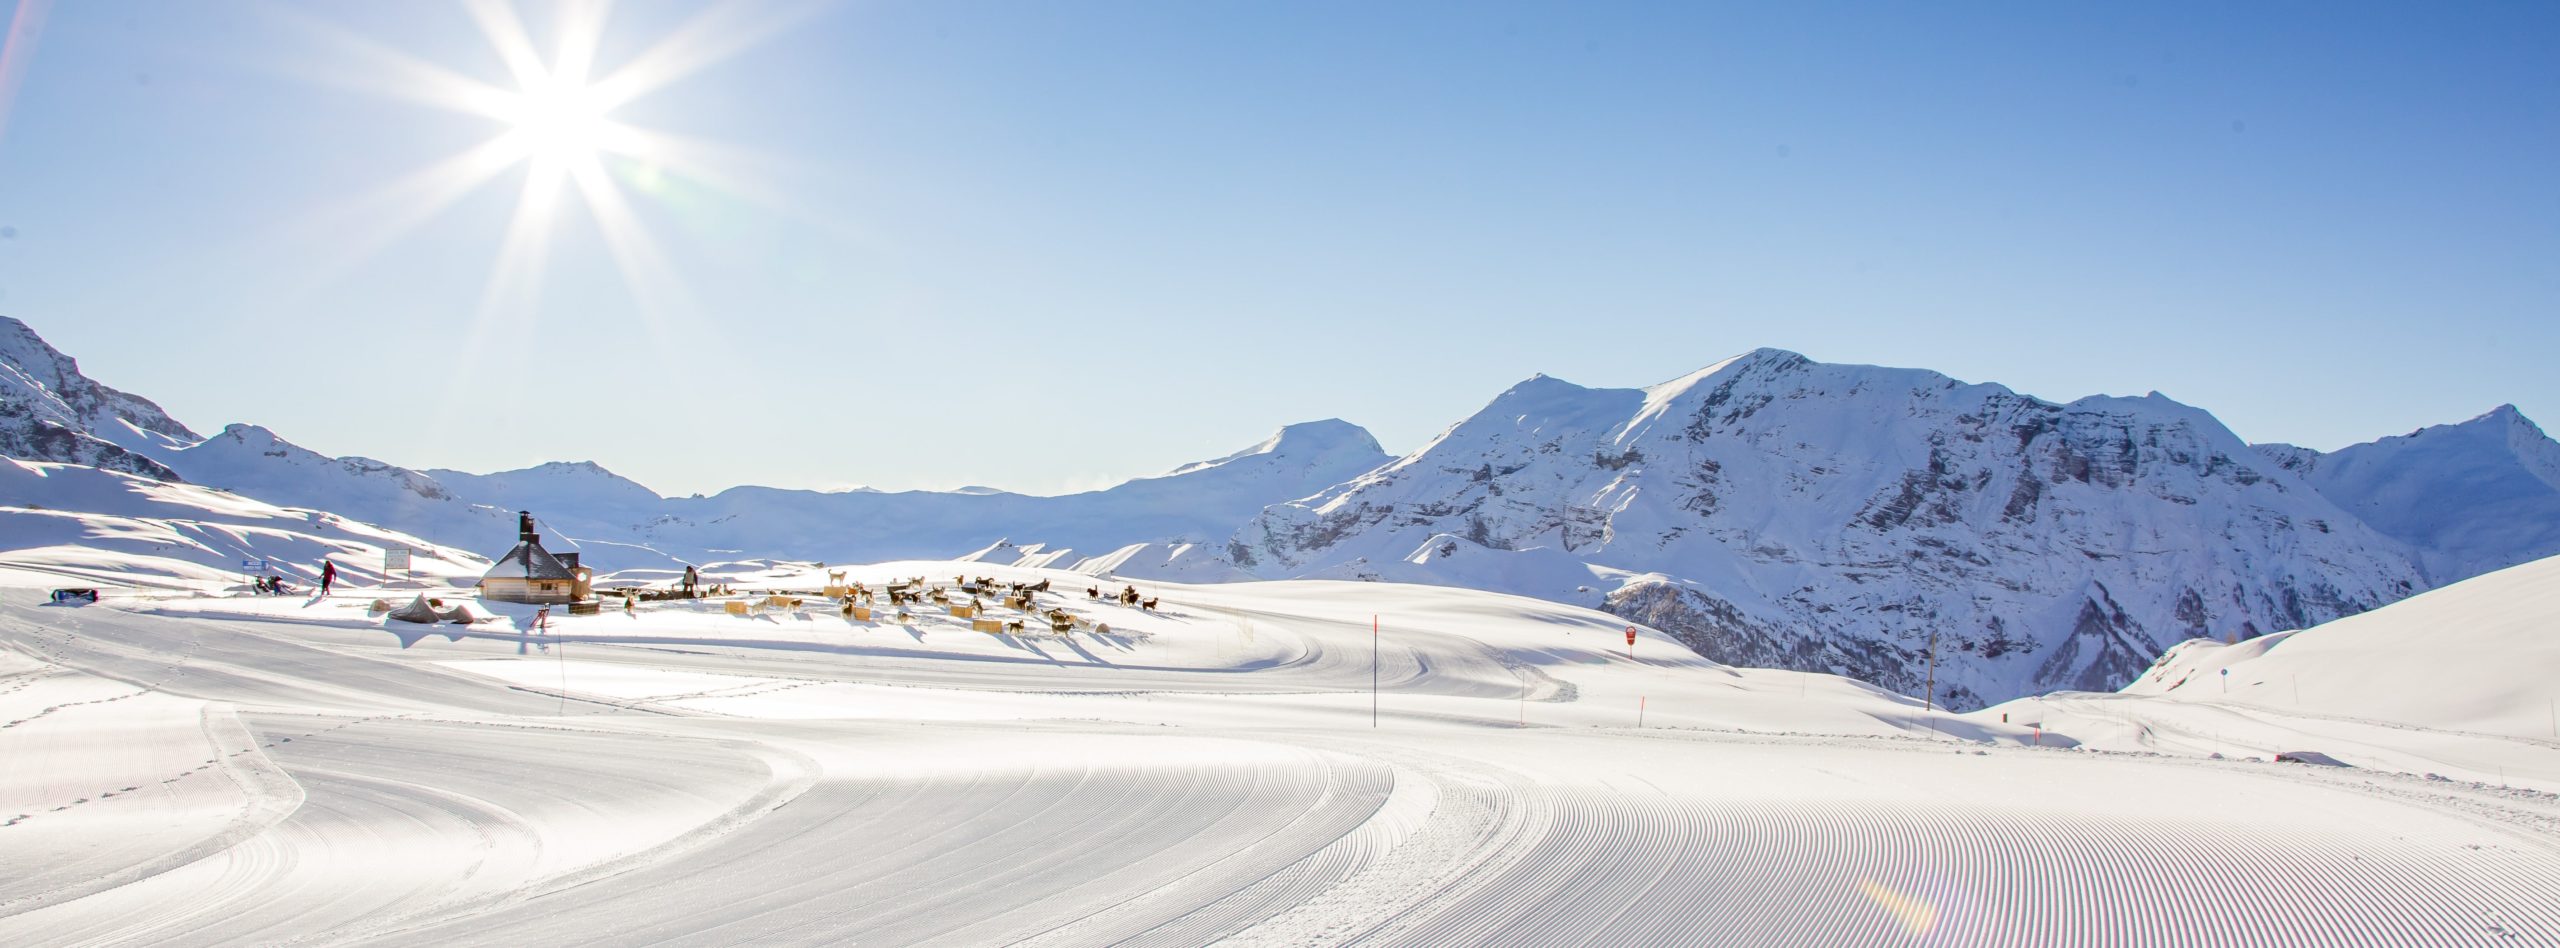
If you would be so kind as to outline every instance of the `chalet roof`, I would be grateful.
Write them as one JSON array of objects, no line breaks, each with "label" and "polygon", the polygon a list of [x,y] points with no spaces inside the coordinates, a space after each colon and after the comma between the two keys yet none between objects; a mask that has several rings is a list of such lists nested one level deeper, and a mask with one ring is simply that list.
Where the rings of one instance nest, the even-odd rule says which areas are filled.
[{"label": "chalet roof", "polygon": [[543,548],[537,539],[524,539],[504,555],[498,558],[492,568],[484,575],[484,579],[509,578],[535,580],[570,580],[575,578],[572,570]]}]

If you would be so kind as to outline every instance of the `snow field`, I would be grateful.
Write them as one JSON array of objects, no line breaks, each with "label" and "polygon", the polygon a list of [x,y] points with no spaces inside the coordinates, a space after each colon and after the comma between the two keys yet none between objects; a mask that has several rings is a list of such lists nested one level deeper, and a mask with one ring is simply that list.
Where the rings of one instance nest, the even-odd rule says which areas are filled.
[{"label": "snow field", "polygon": [[2022,699],[1970,715],[1979,720],[2035,721],[2106,749],[2271,759],[2277,753],[2315,750],[2357,767],[2436,775],[2447,779],[2560,793],[2560,637],[2552,633],[2560,614],[2560,557],[2520,565],[2421,594],[2383,608],[2304,630],[2276,633],[2235,643],[2193,639],[2171,649],[2120,694],[2061,693]]},{"label": "snow field", "polygon": [[[2440,944],[2560,942],[2560,801],[2368,772],[2036,748],[2028,726],[1940,713],[1847,679],[1720,667],[1645,629],[1628,659],[1622,622],[1569,606],[1463,590],[1362,583],[1142,584],[1162,613],[1090,605],[1063,574],[1056,586],[1126,636],[998,636],[938,618],[906,626],[667,607],[566,618],[535,634],[518,606],[477,628],[387,625],[347,599],[138,599],[75,610],[0,604],[1,689],[41,672],[153,683],[156,701],[235,711],[298,802],[244,837],[137,881],[0,907],[0,942],[42,944],[264,943],[1081,944]],[[0,778],[10,799],[46,800],[158,760],[136,750],[62,762],[82,780]],[[0,829],[0,853],[50,819],[67,840],[109,839],[82,806]],[[876,568],[886,575],[1045,577],[977,564],[911,563]],[[773,587],[801,588],[798,571],[766,565]],[[137,860],[175,842],[123,844]],[[1372,642],[1380,687],[1370,724]]]}]

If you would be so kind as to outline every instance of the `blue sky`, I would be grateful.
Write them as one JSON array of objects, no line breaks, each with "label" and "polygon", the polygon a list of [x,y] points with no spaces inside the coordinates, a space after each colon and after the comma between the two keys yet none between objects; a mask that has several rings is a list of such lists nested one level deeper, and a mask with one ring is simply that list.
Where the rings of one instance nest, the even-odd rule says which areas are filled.
[{"label": "blue sky", "polygon": [[[501,253],[528,172],[513,166],[442,206],[366,197],[508,130],[503,122],[416,103],[402,56],[509,90],[509,69],[462,7],[439,4],[0,3],[21,26],[0,85],[0,312],[29,322],[103,381],[152,397],[199,430],[255,421],[319,451],[474,471],[589,458],[670,494],[734,485],[1083,489],[1225,453],[1290,422],[1339,415],[1404,452],[1533,372],[1597,386],[1647,385],[1764,344],[1832,361],[1926,367],[2051,398],[2158,391],[2211,410],[2243,436],[2330,448],[2515,404],[2548,425],[2560,417],[2560,6],[2549,4],[1823,5],[1819,4],[883,3],[612,6],[594,56],[603,75],[671,36],[755,41],[612,110],[611,119],[698,142],[697,160],[603,159],[654,254],[633,276],[576,192],[562,196],[538,266]],[[548,4],[520,11],[544,51],[564,33]]]}]

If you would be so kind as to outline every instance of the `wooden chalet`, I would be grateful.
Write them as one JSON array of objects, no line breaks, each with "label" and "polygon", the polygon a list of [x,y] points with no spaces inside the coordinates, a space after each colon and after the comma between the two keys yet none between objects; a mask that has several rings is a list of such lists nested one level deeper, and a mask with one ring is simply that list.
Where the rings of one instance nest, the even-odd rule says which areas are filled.
[{"label": "wooden chalet", "polygon": [[578,553],[555,554],[543,549],[529,512],[519,512],[519,542],[497,561],[478,584],[484,598],[499,601],[544,604],[572,603],[592,598],[592,570],[580,565]]}]

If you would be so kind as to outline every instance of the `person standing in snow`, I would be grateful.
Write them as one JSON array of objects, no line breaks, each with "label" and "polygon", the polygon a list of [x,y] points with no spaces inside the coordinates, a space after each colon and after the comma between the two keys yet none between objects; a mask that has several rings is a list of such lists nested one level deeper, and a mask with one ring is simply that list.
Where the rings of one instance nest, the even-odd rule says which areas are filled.
[{"label": "person standing in snow", "polygon": [[319,595],[324,596],[328,595],[337,572],[333,561],[324,560],[324,565],[321,573]]},{"label": "person standing in snow", "polygon": [[697,598],[699,579],[698,573],[695,566],[688,564],[685,568],[683,575],[683,590],[686,598]]}]

